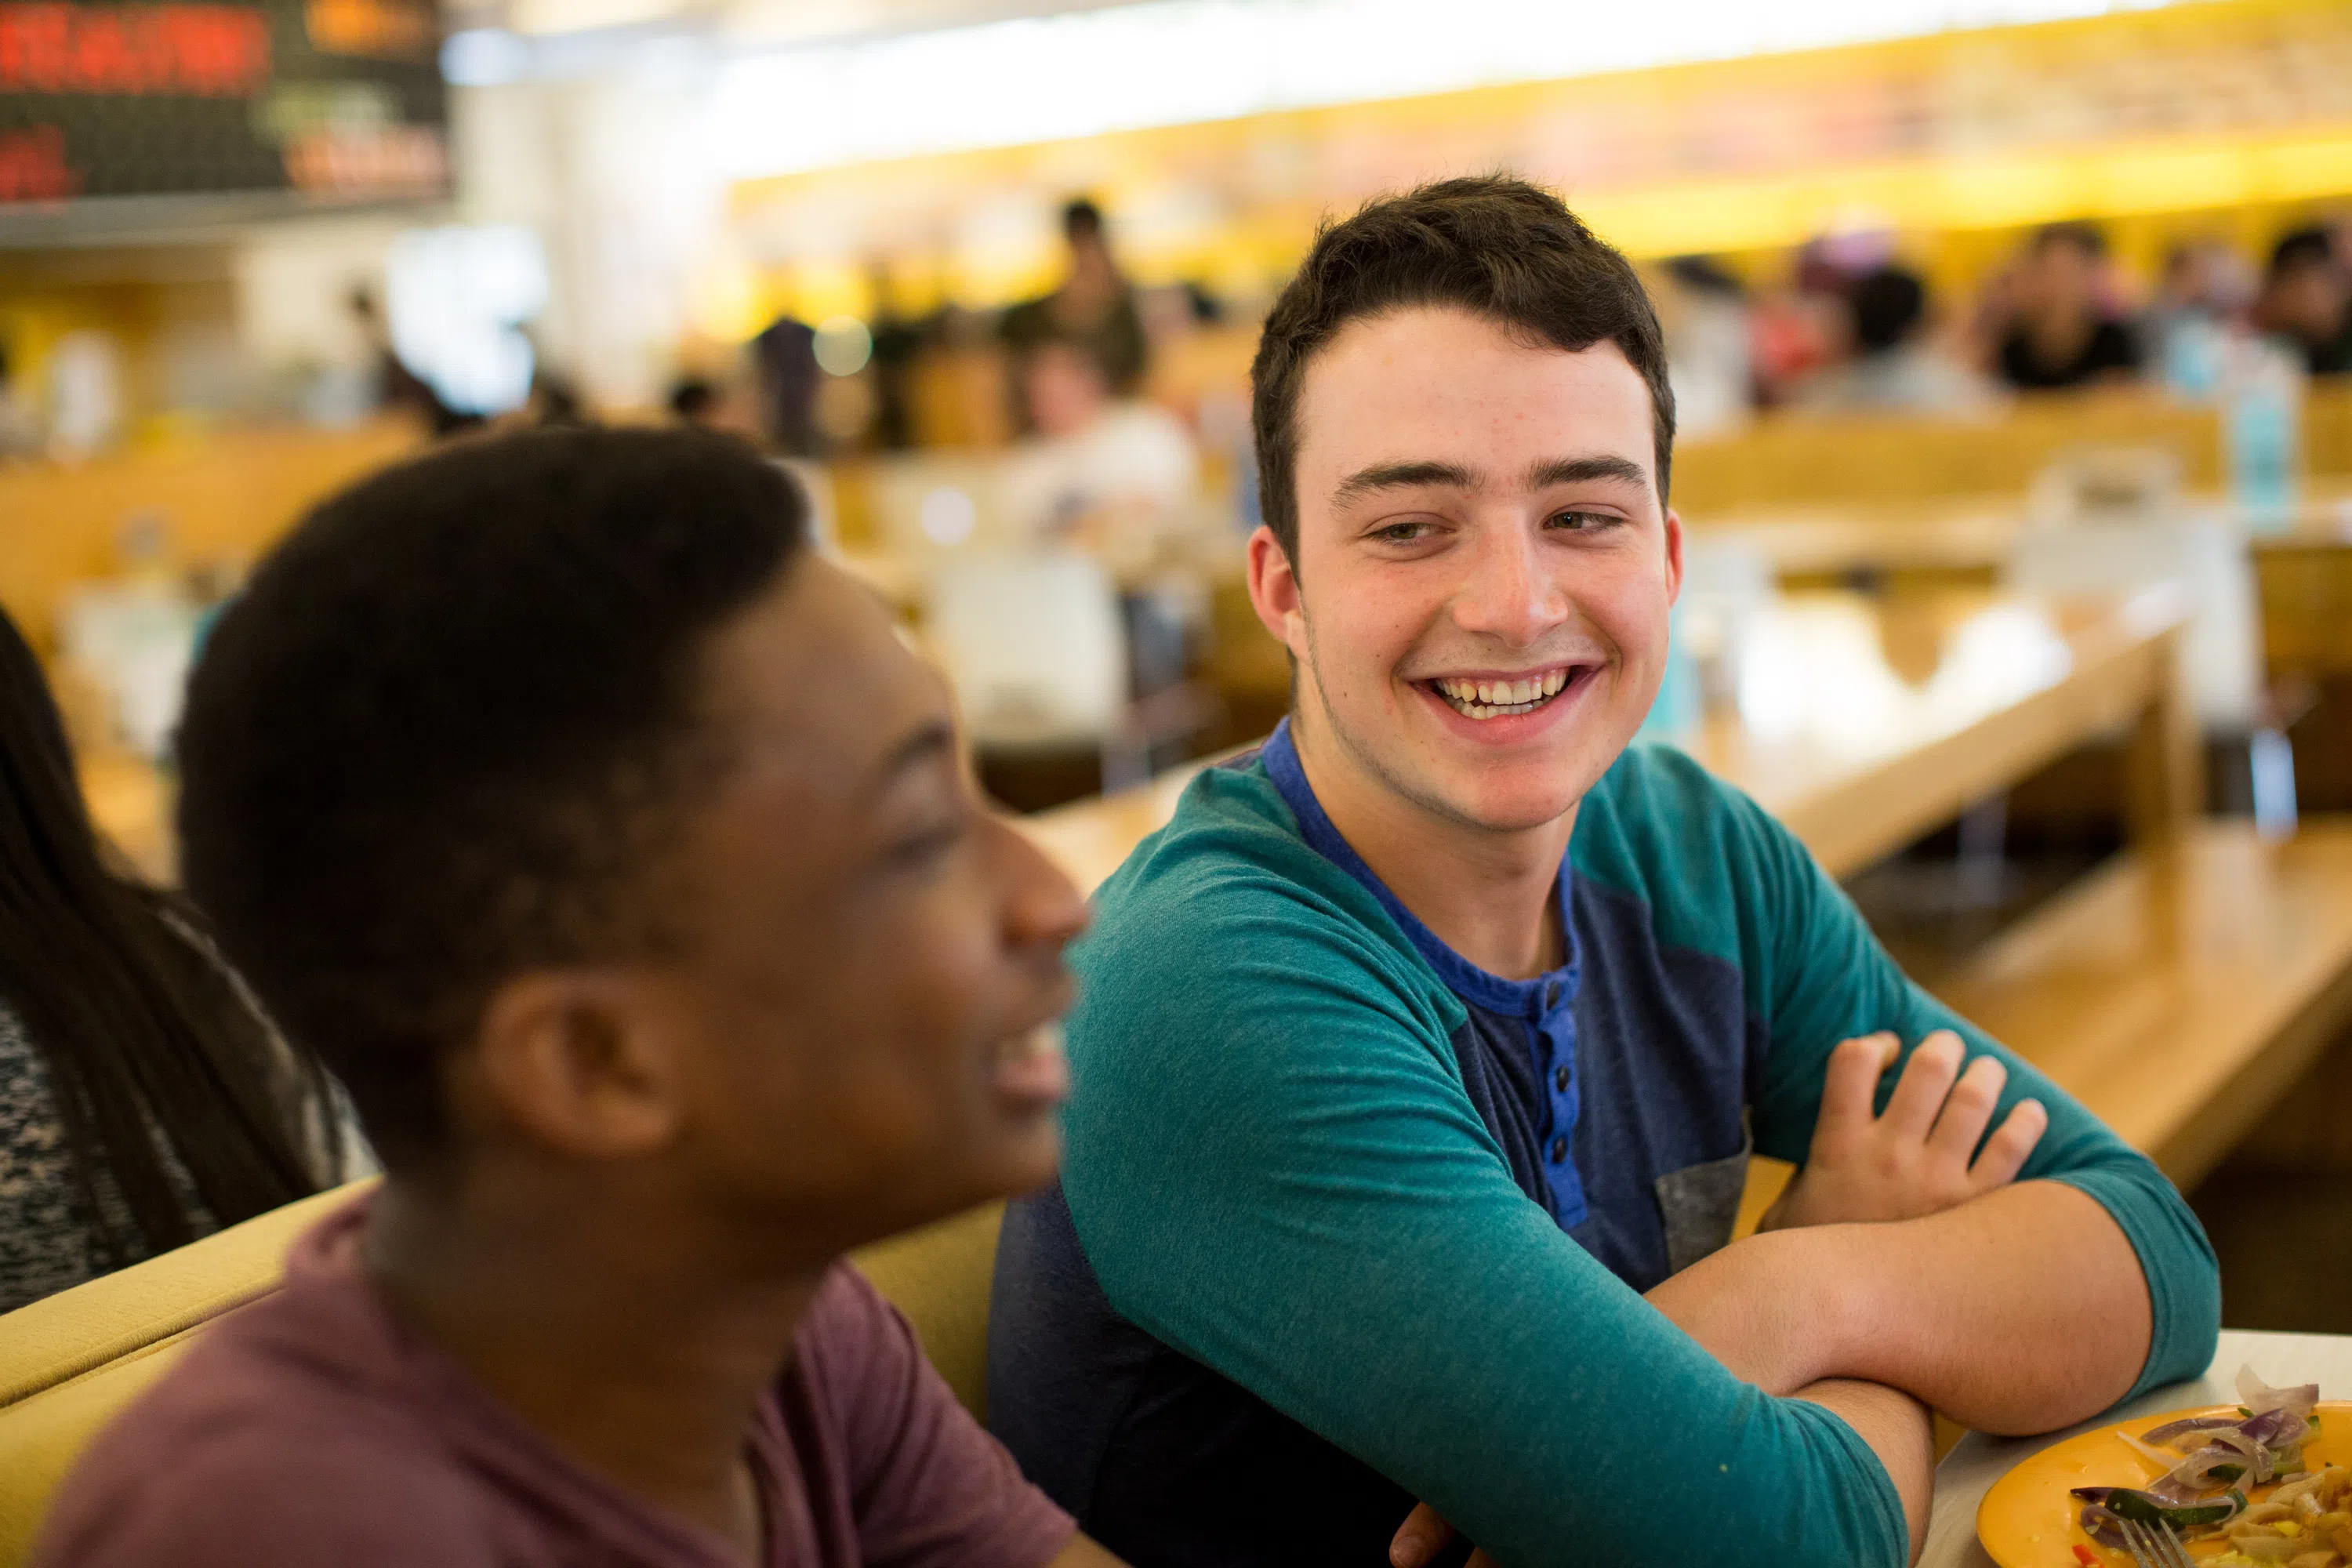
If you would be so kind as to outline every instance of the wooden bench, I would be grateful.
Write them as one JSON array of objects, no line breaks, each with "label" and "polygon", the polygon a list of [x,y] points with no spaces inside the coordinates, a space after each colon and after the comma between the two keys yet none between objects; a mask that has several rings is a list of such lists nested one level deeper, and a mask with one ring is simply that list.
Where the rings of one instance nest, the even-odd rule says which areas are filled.
[{"label": "wooden bench", "polygon": [[[1943,1000],[2036,1065],[2188,1191],[2223,1159],[2352,1021],[2352,817],[2307,817],[2294,837],[2265,845],[2245,823],[2202,821],[2117,857],[1993,942],[1933,988]],[[1790,1168],[1759,1159],[1742,1213],[1748,1224],[1778,1194]]]}]

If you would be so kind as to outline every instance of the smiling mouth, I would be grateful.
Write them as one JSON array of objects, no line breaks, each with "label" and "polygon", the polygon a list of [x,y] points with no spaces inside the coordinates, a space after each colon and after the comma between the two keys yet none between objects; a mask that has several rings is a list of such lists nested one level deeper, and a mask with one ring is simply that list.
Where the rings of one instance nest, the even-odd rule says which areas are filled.
[{"label": "smiling mouth", "polygon": [[1522,678],[1505,679],[1478,679],[1445,677],[1419,682],[1465,717],[1481,721],[1530,713],[1542,709],[1591,674],[1591,666],[1562,666]]}]

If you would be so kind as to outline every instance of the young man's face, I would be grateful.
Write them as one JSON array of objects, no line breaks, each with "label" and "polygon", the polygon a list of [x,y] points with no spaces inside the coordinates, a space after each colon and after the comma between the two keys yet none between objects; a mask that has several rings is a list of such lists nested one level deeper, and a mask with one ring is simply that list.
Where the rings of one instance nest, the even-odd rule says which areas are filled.
[{"label": "young man's face", "polygon": [[1613,761],[1641,724],[1658,689],[1681,567],[1679,521],[1662,508],[1655,478],[1652,405],[1645,382],[1611,342],[1575,353],[1525,343],[1495,324],[1457,310],[1417,308],[1349,324],[1307,366],[1297,413],[1297,571],[1265,530],[1252,544],[1252,590],[1261,616],[1297,658],[1299,721],[1321,754],[1427,812],[1470,827],[1506,832],[1535,827],[1566,814]]},{"label": "young man's face", "polygon": [[1059,1155],[1055,1109],[1067,1091],[1067,1070],[1052,1025],[1072,999],[1062,952],[1086,918],[1076,889],[1013,830],[983,811],[961,763],[943,681],[905,647],[871,596],[834,567],[807,557],[782,586],[720,632],[708,650],[704,688],[712,728],[735,752],[716,798],[696,816],[667,893],[685,913],[684,953],[665,971],[683,1078],[687,1152],[703,1178],[730,1200],[837,1231],[844,1246],[1048,1180]]}]

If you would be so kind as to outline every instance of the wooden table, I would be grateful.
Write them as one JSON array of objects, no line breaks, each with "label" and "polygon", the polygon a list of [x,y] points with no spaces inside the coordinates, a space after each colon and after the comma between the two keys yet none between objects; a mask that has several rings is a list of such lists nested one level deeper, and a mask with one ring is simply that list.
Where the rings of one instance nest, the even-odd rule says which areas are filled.
[{"label": "wooden table", "polygon": [[[2178,600],[2160,591],[2117,603],[2050,606],[1976,592],[1883,601],[1838,592],[1791,595],[1765,611],[1755,629],[1738,710],[1714,715],[1686,745],[1709,769],[1747,791],[1790,826],[1834,875],[1845,876],[1887,855],[2091,738],[2128,726],[2135,733],[2129,816],[2136,833],[2155,833],[2187,818],[2202,796],[2197,746],[2177,691]],[[1024,818],[1024,826],[1087,889],[1098,885],[1143,837],[1165,823],[1197,763],[1139,787]]]},{"label": "wooden table", "polygon": [[[1692,543],[1733,545],[1757,552],[1781,578],[1833,578],[1859,574],[1981,578],[1999,574],[2031,521],[2023,497],[1991,495],[1916,502],[1775,507],[1688,520]],[[2352,543],[2352,488],[2336,479],[2306,485],[2296,517],[2283,530],[2249,531],[2248,542],[2258,556],[2275,551],[2340,548]],[[2201,516],[2225,513],[2231,505],[2224,496],[2203,495],[2183,498],[2186,510]]]},{"label": "wooden table", "polygon": [[[2282,1384],[2316,1381],[2325,1398],[2352,1397],[2352,1337],[2225,1331],[2212,1366],[2202,1379],[2167,1386],[2080,1426],[2034,1438],[1998,1439],[1973,1433],[1963,1438],[1937,1468],[1929,1533],[1919,1568],[1993,1568],[1992,1560],[1977,1542],[1974,1525],[1978,1505],[1995,1481],[2023,1458],[2069,1436],[2133,1415],[2201,1405],[2236,1404],[2235,1377],[2240,1365],[2251,1363],[2268,1383]],[[2063,1548],[2053,1548],[2051,1568],[2070,1561]]]}]

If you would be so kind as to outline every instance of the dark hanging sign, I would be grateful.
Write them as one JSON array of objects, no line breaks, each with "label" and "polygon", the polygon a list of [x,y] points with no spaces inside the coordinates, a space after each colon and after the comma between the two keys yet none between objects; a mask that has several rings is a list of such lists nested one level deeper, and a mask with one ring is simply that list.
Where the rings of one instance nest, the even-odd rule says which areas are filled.
[{"label": "dark hanging sign", "polygon": [[0,0],[0,221],[123,197],[264,197],[264,205],[332,205],[443,195],[447,188],[445,89],[437,65],[439,33],[430,0]]}]

